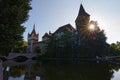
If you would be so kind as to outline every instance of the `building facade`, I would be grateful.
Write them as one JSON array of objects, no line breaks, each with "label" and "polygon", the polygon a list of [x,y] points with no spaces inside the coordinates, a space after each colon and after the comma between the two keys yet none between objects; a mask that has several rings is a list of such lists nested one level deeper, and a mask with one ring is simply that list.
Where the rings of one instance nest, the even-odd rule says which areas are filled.
[{"label": "building facade", "polygon": [[[35,28],[35,24],[33,27],[33,29],[30,35],[28,32],[28,41],[27,52],[30,53],[35,53],[39,52],[43,54],[45,53],[47,48],[47,44],[49,41],[51,36],[55,36],[57,40],[58,39],[63,35],[67,33],[65,32],[69,32],[73,34],[79,34],[77,35],[81,36],[81,32],[88,27],[90,20],[90,16],[85,10],[82,4],[81,3],[78,15],[75,21],[76,26],[76,30],[72,25],[68,24],[67,24],[58,28],[54,33],[48,32],[50,33],[45,33],[42,37],[42,41],[38,41],[39,39],[39,34],[36,34]],[[80,44],[80,38],[81,38],[80,36],[77,42],[76,41],[74,42]]]},{"label": "building facade", "polygon": [[33,29],[31,33],[28,33],[28,40],[27,53],[34,53],[37,48],[39,48],[38,43],[39,43],[38,39],[39,41],[39,34],[37,34],[35,30],[35,26],[34,24]]}]

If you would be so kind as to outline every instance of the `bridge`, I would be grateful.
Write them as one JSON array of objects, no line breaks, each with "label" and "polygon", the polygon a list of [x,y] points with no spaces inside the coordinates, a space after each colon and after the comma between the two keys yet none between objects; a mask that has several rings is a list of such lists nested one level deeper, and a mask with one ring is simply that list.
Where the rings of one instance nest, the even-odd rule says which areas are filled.
[{"label": "bridge", "polygon": [[3,62],[3,66],[15,66],[24,65],[28,65],[36,63],[37,62],[31,59],[29,59],[23,62],[17,62],[11,59],[12,60],[7,60]]},{"label": "bridge", "polygon": [[37,56],[39,54],[35,53],[10,53],[7,58],[7,59],[11,59],[21,56],[23,56],[27,58],[31,58]]}]

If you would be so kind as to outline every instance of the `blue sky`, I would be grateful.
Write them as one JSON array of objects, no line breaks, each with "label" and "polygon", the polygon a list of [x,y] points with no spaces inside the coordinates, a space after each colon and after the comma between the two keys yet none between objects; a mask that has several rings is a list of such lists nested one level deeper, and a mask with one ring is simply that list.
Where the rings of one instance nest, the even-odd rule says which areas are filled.
[{"label": "blue sky", "polygon": [[27,40],[27,36],[28,32],[31,33],[34,23],[36,26],[36,32],[39,33],[39,40],[41,40],[41,38],[44,34],[45,32],[49,32],[49,31],[53,32],[59,27],[69,23],[75,27],[75,21],[76,17],[77,17],[81,2],[82,2],[83,5],[87,13],[89,13],[91,16],[91,20],[99,21],[98,22],[100,28],[105,30],[105,33],[108,39],[107,40],[108,43],[112,43],[118,41],[120,41],[120,0],[33,0],[31,3],[32,9],[29,13],[29,17],[28,21],[25,22],[24,25],[26,27],[26,31],[24,33],[24,39]]}]

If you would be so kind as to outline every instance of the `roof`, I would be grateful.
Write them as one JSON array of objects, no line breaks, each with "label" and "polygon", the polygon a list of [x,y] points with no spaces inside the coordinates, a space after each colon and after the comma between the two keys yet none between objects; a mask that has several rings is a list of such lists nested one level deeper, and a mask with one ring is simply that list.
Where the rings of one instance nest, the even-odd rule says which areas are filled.
[{"label": "roof", "polygon": [[85,10],[82,4],[81,3],[79,12],[78,16],[82,16],[80,15],[85,16],[90,16]]},{"label": "roof", "polygon": [[75,31],[75,30],[70,24],[66,24],[66,25],[59,27],[54,33],[54,34],[57,33],[69,31],[72,32],[70,31]]},{"label": "roof", "polygon": [[42,38],[49,37],[49,34],[47,33],[45,33]]},{"label": "roof", "polygon": [[35,24],[34,23],[33,29],[31,33],[32,34],[36,34],[35,28]]},{"label": "roof", "polygon": [[28,32],[29,37],[30,36],[35,35],[33,36],[38,36],[40,34],[36,34],[35,28],[35,24],[34,23],[33,29],[30,35]]}]

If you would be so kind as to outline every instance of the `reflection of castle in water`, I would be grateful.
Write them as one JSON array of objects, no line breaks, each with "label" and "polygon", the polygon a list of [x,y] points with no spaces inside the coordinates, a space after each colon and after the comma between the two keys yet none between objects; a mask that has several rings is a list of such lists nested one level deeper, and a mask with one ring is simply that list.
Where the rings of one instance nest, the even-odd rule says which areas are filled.
[{"label": "reflection of castle in water", "polygon": [[25,69],[25,75],[24,80],[36,80],[36,74],[32,65],[28,65],[30,66],[26,66]]},{"label": "reflection of castle in water", "polygon": [[24,76],[25,74],[24,79],[25,80],[46,80],[40,76],[43,76],[40,74],[44,73],[42,72],[41,63],[33,63],[35,64],[26,65],[24,69],[25,73]]}]

